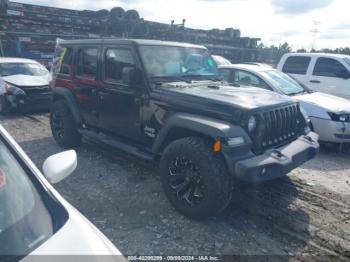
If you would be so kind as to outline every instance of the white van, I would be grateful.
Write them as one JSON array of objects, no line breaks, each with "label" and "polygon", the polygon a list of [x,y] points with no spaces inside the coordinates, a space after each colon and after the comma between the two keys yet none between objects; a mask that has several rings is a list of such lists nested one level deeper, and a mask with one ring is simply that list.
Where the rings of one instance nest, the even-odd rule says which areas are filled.
[{"label": "white van", "polygon": [[290,53],[284,55],[281,59],[277,67],[277,69],[292,76],[306,86],[313,90],[334,95],[345,98],[350,99],[350,56],[335,54],[311,53]]}]

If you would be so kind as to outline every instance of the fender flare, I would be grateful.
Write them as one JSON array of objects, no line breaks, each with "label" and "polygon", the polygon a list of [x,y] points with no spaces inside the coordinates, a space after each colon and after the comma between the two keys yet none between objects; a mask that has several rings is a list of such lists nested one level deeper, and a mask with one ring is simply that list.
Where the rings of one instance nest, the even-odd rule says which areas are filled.
[{"label": "fender flare", "polygon": [[64,99],[66,102],[72,114],[75,121],[79,126],[83,125],[83,121],[82,116],[80,111],[79,106],[73,94],[69,89],[61,87],[55,87],[52,92],[52,102],[54,102],[56,97],[60,97]]},{"label": "fender flare", "polygon": [[168,118],[164,124],[163,128],[161,129],[154,142],[152,148],[152,152],[156,154],[160,152],[164,142],[166,138],[170,131],[174,128],[179,128],[184,129],[198,133],[215,139],[219,138],[225,140],[235,137],[240,136],[244,137],[244,138],[247,143],[251,143],[251,140],[242,127],[223,121],[216,119],[184,113],[176,113]]}]

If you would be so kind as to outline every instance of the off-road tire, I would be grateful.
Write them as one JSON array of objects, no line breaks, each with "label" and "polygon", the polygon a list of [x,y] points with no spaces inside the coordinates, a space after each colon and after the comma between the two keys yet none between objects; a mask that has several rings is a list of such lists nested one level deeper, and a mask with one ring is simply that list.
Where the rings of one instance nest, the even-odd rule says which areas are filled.
[{"label": "off-road tire", "polygon": [[[64,148],[73,148],[81,144],[82,136],[77,130],[77,126],[75,122],[72,114],[67,104],[64,100],[58,100],[53,103],[51,107],[50,118],[50,123],[52,134],[58,145]],[[57,126],[59,121],[60,127],[61,125],[62,130],[59,130]]]},{"label": "off-road tire", "polygon": [[[228,172],[227,167],[222,155],[219,153],[214,153],[212,149],[212,141],[198,137],[187,137],[175,141],[167,146],[162,155],[160,163],[160,175],[163,188],[168,199],[177,210],[184,215],[192,219],[201,220],[217,214],[223,210],[230,202],[232,194],[232,179]],[[191,160],[194,164],[198,166],[199,173],[202,179],[203,183],[202,193],[203,197],[200,203],[194,206],[190,206],[185,202],[180,200],[170,184],[171,173],[170,169],[172,164],[179,157],[185,157]]]}]

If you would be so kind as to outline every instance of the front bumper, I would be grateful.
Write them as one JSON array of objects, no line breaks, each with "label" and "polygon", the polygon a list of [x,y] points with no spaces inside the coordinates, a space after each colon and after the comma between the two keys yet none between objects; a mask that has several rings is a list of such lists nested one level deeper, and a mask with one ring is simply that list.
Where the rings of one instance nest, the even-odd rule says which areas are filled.
[{"label": "front bumper", "polygon": [[44,109],[48,109],[50,104],[51,98],[51,92],[44,92],[46,93],[41,93],[25,95],[21,95],[5,94],[6,104],[9,110],[22,109],[26,108]]},{"label": "front bumper", "polygon": [[274,179],[285,175],[295,168],[307,161],[315,157],[319,151],[318,136],[316,133],[311,132],[306,136],[302,136],[291,143],[276,149],[267,150],[264,154],[256,156],[256,155],[243,159],[237,161],[231,164],[233,165],[231,169],[236,177],[241,180],[249,182],[261,182]]},{"label": "front bumper", "polygon": [[318,118],[311,118],[311,120],[313,127],[314,131],[319,135],[319,140],[324,142],[339,143],[350,143],[350,123],[348,122],[338,122],[330,120]]}]

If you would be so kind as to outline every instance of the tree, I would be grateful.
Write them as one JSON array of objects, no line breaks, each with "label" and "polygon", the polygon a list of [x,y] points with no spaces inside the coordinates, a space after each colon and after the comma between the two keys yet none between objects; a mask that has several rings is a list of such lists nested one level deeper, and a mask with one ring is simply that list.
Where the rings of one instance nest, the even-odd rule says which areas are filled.
[{"label": "tree", "polygon": [[300,48],[302,49],[299,49],[295,52],[301,53],[305,53],[308,51],[304,48]]}]

